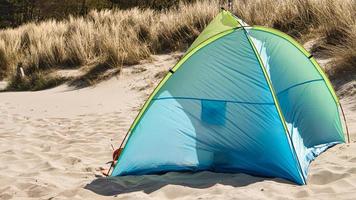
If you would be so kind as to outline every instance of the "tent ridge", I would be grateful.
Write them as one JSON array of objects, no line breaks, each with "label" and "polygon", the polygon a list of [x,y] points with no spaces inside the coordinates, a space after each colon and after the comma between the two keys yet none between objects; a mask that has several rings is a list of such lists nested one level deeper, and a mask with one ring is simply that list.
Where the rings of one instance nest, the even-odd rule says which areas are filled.
[{"label": "tent ridge", "polygon": [[224,10],[222,10],[204,29],[191,45],[188,50],[188,52],[198,46],[206,40],[220,33],[225,31],[234,29],[242,26],[241,24],[236,18],[233,14],[228,11]]},{"label": "tent ridge", "polygon": [[277,93],[277,96],[291,89],[292,88],[302,85],[313,82],[319,81],[323,81],[323,79],[314,79],[312,80],[306,81],[301,83],[295,84]]}]

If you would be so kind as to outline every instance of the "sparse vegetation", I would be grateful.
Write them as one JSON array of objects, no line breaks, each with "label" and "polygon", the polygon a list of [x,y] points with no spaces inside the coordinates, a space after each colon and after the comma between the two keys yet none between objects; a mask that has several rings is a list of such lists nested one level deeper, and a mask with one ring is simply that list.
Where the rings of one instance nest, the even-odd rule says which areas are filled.
[{"label": "sparse vegetation", "polygon": [[[19,88],[25,89],[46,88],[31,86],[23,88],[22,84],[35,84],[37,79],[46,80],[53,86],[58,83],[63,83],[56,77],[45,77],[48,70],[79,68],[84,68],[87,73],[75,80],[74,85],[79,82],[85,86],[94,84],[112,74],[117,74],[122,66],[137,64],[140,60],[149,58],[151,54],[165,53],[173,51],[184,51],[214,16],[218,13],[219,1],[198,1],[191,4],[182,3],[178,6],[162,11],[134,8],[126,10],[93,10],[83,17],[71,17],[61,21],[49,20],[38,23],[29,23],[14,29],[7,29],[0,31],[0,79],[10,80],[9,90]],[[250,24],[274,27],[291,35],[301,42],[317,38],[319,42],[312,48],[315,53],[320,52],[333,58],[331,65],[327,68],[330,76],[334,77],[343,72],[356,72],[356,0],[339,1],[335,0],[257,0],[252,3],[244,0],[234,1],[233,12]],[[23,67],[26,75],[30,81],[21,84],[16,78],[16,69],[20,62]],[[111,69],[116,73],[102,74]],[[49,81],[53,79],[58,81]]]},{"label": "sparse vegetation", "polygon": [[11,77],[12,79],[6,89],[8,91],[27,91],[29,90],[34,91],[48,89],[63,83],[69,79],[61,77],[51,75],[47,73],[43,72],[35,72],[30,76],[22,78],[18,76]]}]

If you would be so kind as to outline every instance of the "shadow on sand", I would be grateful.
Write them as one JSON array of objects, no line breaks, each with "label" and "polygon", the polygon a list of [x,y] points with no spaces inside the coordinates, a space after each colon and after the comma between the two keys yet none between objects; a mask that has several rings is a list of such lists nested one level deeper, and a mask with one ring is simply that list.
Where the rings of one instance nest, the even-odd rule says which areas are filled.
[{"label": "shadow on sand", "polygon": [[187,172],[171,172],[161,175],[126,176],[105,178],[103,177],[95,179],[84,187],[86,189],[94,192],[100,195],[111,196],[128,193],[139,191],[142,191],[148,194],[158,190],[163,187],[169,185],[178,185],[191,188],[202,189],[211,187],[217,184],[228,185],[235,187],[240,187],[263,181],[276,181],[274,182],[294,184],[290,182],[282,179],[274,178],[266,178],[256,177],[245,174],[232,174],[216,173],[206,171],[197,173]]}]

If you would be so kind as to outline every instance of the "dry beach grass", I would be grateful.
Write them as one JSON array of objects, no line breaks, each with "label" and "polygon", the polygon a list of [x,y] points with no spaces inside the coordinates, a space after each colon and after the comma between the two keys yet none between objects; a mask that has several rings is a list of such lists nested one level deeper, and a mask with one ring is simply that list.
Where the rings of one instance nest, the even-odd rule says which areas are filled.
[{"label": "dry beach grass", "polygon": [[[51,72],[61,69],[80,69],[84,71],[81,77],[76,77],[72,82],[76,85],[93,85],[102,79],[101,74],[108,70],[112,70],[118,73],[123,65],[129,65],[136,64],[141,60],[149,58],[153,54],[157,54],[175,51],[184,51],[206,25],[218,13],[219,1],[199,1],[192,4],[181,4],[176,8],[163,11],[156,11],[148,9],[112,10],[97,11],[93,10],[86,16],[77,18],[71,17],[63,21],[50,20],[37,23],[29,23],[14,29],[8,29],[0,31],[0,79],[10,80],[9,90],[30,90],[43,89],[61,83],[66,80]],[[267,26],[276,28],[288,33],[302,42],[318,39],[312,50],[315,54],[327,55],[333,59],[332,65],[328,68],[328,73],[333,76],[349,71],[355,72],[356,61],[356,0],[339,1],[335,0],[258,0],[253,3],[243,0],[234,1],[233,12],[250,24]],[[16,70],[19,65],[23,67],[28,78],[23,80],[16,77]]]}]

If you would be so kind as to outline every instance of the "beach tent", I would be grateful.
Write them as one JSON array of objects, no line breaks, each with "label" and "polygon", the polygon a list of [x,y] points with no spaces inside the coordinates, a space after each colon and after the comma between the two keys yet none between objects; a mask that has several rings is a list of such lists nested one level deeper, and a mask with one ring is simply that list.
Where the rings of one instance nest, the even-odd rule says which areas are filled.
[{"label": "beach tent", "polygon": [[306,184],[308,168],[311,161],[322,152],[333,145],[344,142],[343,126],[339,114],[339,101],[328,79],[311,54],[293,39],[280,31],[260,26],[249,26],[228,11],[222,10],[196,39],[182,59],[172,68],[150,96],[130,128],[123,150],[113,171],[111,176],[155,174],[173,171],[196,171],[207,170],[215,172],[242,173],[266,177],[280,177],[301,184]]}]

